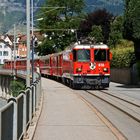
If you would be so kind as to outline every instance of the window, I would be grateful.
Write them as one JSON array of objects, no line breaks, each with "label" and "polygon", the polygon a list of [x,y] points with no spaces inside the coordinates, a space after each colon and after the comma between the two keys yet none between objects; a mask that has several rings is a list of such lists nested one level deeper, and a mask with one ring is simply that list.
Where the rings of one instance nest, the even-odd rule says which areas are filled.
[{"label": "window", "polygon": [[73,60],[75,63],[76,59],[76,50],[73,50]]},{"label": "window", "polygon": [[84,49],[80,49],[82,50],[77,50],[77,61],[81,62],[85,62],[90,61],[90,50]]},{"label": "window", "polygon": [[2,56],[2,51],[0,51],[0,56]]},{"label": "window", "polygon": [[8,56],[8,51],[4,51],[3,54],[3,56]]},{"label": "window", "polygon": [[0,48],[2,48],[2,45],[0,45]]},{"label": "window", "polygon": [[4,44],[4,48],[7,48],[9,46],[5,45]]},{"label": "window", "polygon": [[106,61],[108,58],[107,54],[107,50],[101,49],[96,49],[94,52],[95,61]]}]

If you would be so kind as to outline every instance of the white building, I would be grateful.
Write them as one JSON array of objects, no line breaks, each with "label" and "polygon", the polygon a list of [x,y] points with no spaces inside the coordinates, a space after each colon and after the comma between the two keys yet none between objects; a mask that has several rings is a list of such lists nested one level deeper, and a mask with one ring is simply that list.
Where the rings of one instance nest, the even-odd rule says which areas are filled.
[{"label": "white building", "polygon": [[1,39],[0,42],[0,64],[4,64],[4,61],[7,60],[11,60],[12,56],[12,51],[10,47],[5,41]]}]

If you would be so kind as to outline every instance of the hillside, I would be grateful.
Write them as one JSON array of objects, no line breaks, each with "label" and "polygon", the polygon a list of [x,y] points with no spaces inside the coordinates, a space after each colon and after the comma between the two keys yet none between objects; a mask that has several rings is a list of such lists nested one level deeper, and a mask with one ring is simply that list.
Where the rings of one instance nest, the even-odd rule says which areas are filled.
[{"label": "hillside", "polygon": [[[13,24],[15,23],[19,23],[24,21],[25,19],[26,13],[25,15],[26,9],[26,0],[0,0],[0,20],[0,34],[5,33],[11,28],[13,28]],[[123,0],[90,0],[85,0],[85,12],[89,12],[88,13],[100,8],[105,8],[109,11],[115,15],[119,15],[123,13]],[[38,6],[42,5],[45,0],[34,0],[34,6]]]},{"label": "hillside", "polygon": [[123,13],[124,5],[124,1],[122,0],[85,0],[86,2],[86,10],[87,12],[91,12],[97,9],[101,9],[103,8],[107,9],[107,10],[115,15],[119,15]]},{"label": "hillside", "polygon": [[[26,0],[0,0],[0,20],[1,18],[0,23],[0,34],[5,33],[11,28],[13,28],[13,24],[16,23],[20,24],[20,23],[24,21],[26,17]],[[34,6],[38,6],[42,5],[42,4],[44,0],[33,0],[34,2]]]}]

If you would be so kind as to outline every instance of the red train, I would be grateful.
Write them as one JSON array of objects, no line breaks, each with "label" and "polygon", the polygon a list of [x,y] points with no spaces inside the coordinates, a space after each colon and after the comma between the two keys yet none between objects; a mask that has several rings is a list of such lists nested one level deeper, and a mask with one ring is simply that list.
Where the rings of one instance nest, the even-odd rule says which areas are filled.
[{"label": "red train", "polygon": [[[89,44],[79,44],[77,43],[71,46],[70,45],[70,49],[66,49],[65,51],[58,53],[42,56],[38,59],[35,59],[34,65],[36,66],[39,65],[41,74],[45,76],[56,77],[57,79],[61,79],[63,83],[67,84],[71,87],[74,88],[83,88],[87,87],[94,88],[104,88],[109,87],[110,77],[110,66],[111,54],[107,45],[103,44],[95,44],[97,45]],[[26,60],[22,60],[18,59],[20,60],[16,60],[16,68],[17,70],[22,69],[26,70]],[[11,61],[6,61],[4,65],[4,69],[5,68],[11,69],[12,64]]]}]

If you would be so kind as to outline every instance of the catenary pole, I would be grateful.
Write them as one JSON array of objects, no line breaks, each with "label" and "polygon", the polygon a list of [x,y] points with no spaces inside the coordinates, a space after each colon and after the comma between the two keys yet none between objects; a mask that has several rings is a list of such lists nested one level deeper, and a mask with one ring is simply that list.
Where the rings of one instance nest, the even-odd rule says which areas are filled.
[{"label": "catenary pole", "polygon": [[14,23],[14,49],[13,54],[14,58],[13,56],[14,60],[14,74],[13,75],[15,80],[16,72],[16,25]]},{"label": "catenary pole", "polygon": [[26,81],[26,86],[29,87],[30,87],[30,0],[26,0],[26,13],[27,27],[26,26],[27,30],[26,32],[27,38],[27,62],[26,66],[27,66]]},{"label": "catenary pole", "polygon": [[33,7],[34,9],[33,0],[31,0],[31,18],[32,22],[31,20],[32,33],[32,84],[34,81],[34,34],[33,21],[33,14],[34,10]]}]

